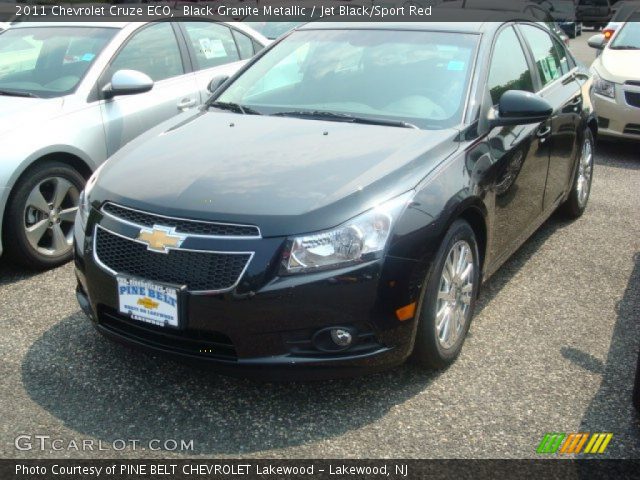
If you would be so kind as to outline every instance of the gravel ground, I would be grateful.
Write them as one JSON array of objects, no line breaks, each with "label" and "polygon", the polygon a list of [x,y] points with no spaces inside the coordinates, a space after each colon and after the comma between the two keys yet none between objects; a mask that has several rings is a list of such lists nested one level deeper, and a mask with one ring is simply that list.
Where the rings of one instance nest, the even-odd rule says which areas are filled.
[{"label": "gravel ground", "polygon": [[[73,293],[75,284],[71,265],[39,274],[29,274],[0,262],[0,391],[0,457],[16,458],[71,457],[186,457],[191,455],[319,458],[323,457],[510,458],[536,457],[535,449],[546,432],[613,432],[605,457],[640,458],[640,424],[630,399],[640,340],[640,163],[637,144],[600,143],[590,204],[584,217],[572,223],[553,217],[491,278],[480,298],[480,306],[460,359],[444,373],[425,373],[408,366],[364,378],[318,383],[268,384],[224,377],[120,347],[97,335],[78,309]],[[102,440],[104,451],[17,451],[13,441],[18,434],[45,435],[67,441]],[[194,440],[191,453],[146,450],[151,439]],[[112,442],[119,439],[139,439],[138,450],[113,451]],[[593,54],[583,47],[590,32],[575,42],[577,53]]]}]

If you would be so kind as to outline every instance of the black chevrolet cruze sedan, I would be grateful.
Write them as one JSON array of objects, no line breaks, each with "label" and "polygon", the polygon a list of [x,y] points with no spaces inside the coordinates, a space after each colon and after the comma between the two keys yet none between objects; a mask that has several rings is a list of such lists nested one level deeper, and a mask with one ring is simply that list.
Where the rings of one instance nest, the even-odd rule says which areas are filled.
[{"label": "black chevrolet cruze sedan", "polygon": [[221,85],[202,109],[182,114],[126,146],[93,175],[83,193],[75,231],[77,298],[98,331],[114,340],[229,370],[262,375],[330,376],[350,375],[400,364],[411,356],[421,366],[440,369],[453,361],[460,352],[471,321],[480,285],[557,209],[574,218],[586,208],[592,178],[596,124],[589,99],[590,80],[562,43],[541,24],[521,20],[483,23],[315,23],[298,28],[255,57],[244,69]]}]

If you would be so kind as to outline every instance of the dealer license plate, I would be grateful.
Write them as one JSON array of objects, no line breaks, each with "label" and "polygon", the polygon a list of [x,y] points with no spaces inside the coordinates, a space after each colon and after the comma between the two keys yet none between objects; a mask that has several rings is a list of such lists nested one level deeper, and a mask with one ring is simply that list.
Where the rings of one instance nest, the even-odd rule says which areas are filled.
[{"label": "dealer license plate", "polygon": [[119,312],[135,320],[159,326],[177,328],[179,324],[179,300],[178,289],[142,280],[123,277],[118,277]]}]

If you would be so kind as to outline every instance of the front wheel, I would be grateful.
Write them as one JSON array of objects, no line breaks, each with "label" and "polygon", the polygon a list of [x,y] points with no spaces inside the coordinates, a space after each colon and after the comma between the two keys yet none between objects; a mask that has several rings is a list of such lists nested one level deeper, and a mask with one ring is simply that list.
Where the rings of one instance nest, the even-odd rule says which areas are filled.
[{"label": "front wheel", "polygon": [[592,181],[594,162],[594,139],[592,131],[587,127],[584,132],[583,137],[582,144],[578,160],[578,164],[569,195],[565,203],[561,205],[560,210],[562,213],[571,218],[578,218],[583,214],[586,208],[590,194]]},{"label": "front wheel", "polygon": [[70,260],[72,256],[73,234],[73,226],[78,207],[79,193],[83,188],[85,180],[77,171],[65,164],[57,162],[50,162],[35,166],[26,173],[16,186],[8,203],[5,224],[4,239],[8,256],[14,262],[30,268],[42,269],[60,265]]},{"label": "front wheel", "polygon": [[456,220],[447,232],[437,253],[432,267],[427,276],[418,314],[418,323],[414,348],[412,355],[413,360],[421,366],[429,368],[444,368],[453,362],[461,351],[474,311],[480,279],[477,242],[473,230],[465,220]]}]

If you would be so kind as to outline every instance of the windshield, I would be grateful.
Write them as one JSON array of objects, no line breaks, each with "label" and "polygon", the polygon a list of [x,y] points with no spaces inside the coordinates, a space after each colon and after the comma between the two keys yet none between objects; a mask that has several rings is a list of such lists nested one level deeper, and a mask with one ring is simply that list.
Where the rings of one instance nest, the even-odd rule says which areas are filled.
[{"label": "windshield", "polygon": [[58,27],[12,28],[0,34],[0,92],[6,95],[12,93],[41,97],[54,97],[70,93],[74,90],[89,68],[95,58],[118,30],[107,28]]},{"label": "windshield", "polygon": [[626,23],[615,37],[610,46],[611,49],[640,49],[640,14],[634,14],[634,16]]},{"label": "windshield", "polygon": [[372,119],[406,122],[425,129],[447,128],[461,122],[478,36],[469,34],[413,31],[361,30],[323,30],[297,31],[271,49],[223,92],[215,101],[241,105],[261,114],[284,114],[304,111],[337,113]]}]

